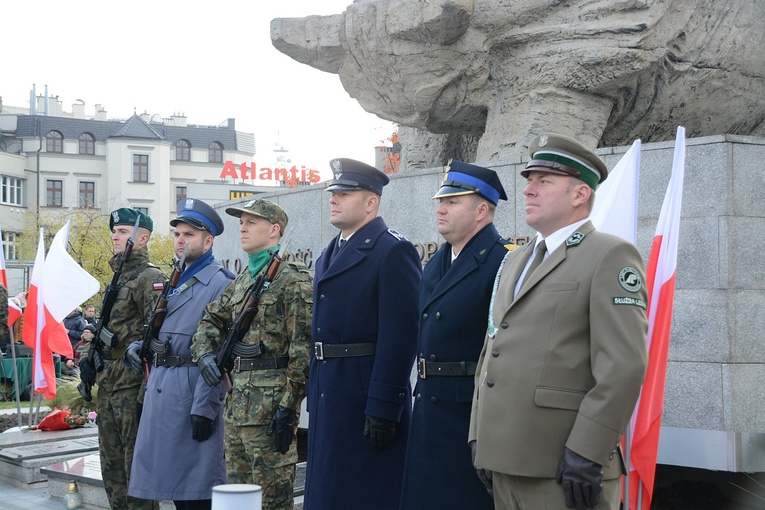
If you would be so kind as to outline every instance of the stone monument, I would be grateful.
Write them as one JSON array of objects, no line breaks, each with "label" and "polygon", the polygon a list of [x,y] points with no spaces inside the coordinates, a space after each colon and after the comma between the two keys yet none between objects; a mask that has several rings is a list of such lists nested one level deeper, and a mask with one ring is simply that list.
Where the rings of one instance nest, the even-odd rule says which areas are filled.
[{"label": "stone monument", "polygon": [[355,0],[342,14],[271,20],[272,45],[294,59],[326,72],[338,74],[345,89],[367,111],[400,124],[403,147],[402,168],[440,166],[449,157],[470,161],[520,160],[530,140],[541,131],[561,132],[601,148],[629,144],[639,138],[644,142],[673,140],[676,127],[684,124],[689,138],[719,134],[765,136],[765,29],[765,2],[746,0],[715,1],[641,0]]}]

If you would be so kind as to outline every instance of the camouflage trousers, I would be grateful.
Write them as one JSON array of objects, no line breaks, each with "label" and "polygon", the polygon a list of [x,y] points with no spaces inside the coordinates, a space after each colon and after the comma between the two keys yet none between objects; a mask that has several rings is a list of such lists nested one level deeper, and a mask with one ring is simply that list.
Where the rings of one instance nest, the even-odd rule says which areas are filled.
[{"label": "camouflage trousers", "polygon": [[235,426],[228,420],[225,425],[225,450],[228,484],[255,484],[262,487],[262,510],[293,510],[293,490],[295,478],[295,466],[297,462],[297,453],[296,440],[294,440],[286,454],[282,454],[275,450],[274,436],[266,436],[267,426]]},{"label": "camouflage trousers", "polygon": [[136,403],[139,387],[108,392],[99,387],[97,406],[97,419],[101,468],[103,482],[112,510],[135,510],[144,509],[149,510],[158,508],[158,504],[153,501],[134,498],[127,495],[131,465],[138,427],[136,416]]}]

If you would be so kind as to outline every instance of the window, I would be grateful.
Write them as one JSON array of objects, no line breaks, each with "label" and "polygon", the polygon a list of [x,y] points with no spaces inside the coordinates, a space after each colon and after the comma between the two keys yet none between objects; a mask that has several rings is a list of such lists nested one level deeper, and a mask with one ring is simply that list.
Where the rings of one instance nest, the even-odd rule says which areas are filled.
[{"label": "window", "polygon": [[176,186],[176,205],[179,201],[183,200],[187,198],[187,187],[185,186]]},{"label": "window", "polygon": [[46,180],[46,206],[51,207],[63,207],[63,181],[59,180]]},{"label": "window", "polygon": [[223,149],[222,145],[218,142],[213,142],[209,145],[208,152],[208,156],[209,162],[219,163],[223,161]]},{"label": "window", "polygon": [[2,190],[0,203],[10,205],[23,206],[23,185],[25,181],[20,178],[6,176],[2,176]]},{"label": "window", "polygon": [[87,133],[83,133],[79,138],[79,154],[88,155],[95,155],[95,139],[92,134]]},{"label": "window", "polygon": [[148,182],[148,167],[149,159],[148,155],[134,154],[133,157],[133,182]]},{"label": "window", "polygon": [[18,252],[19,248],[18,244],[20,239],[20,234],[16,232],[11,232],[3,231],[2,234],[3,248],[4,256],[5,260],[18,260]]},{"label": "window", "polygon": [[144,214],[149,215],[149,208],[147,207],[135,207],[134,209]]},{"label": "window", "polygon": [[183,161],[190,161],[190,148],[191,146],[189,142],[185,140],[179,140],[176,144],[176,160]]},{"label": "window", "polygon": [[79,184],[79,208],[93,208],[95,205],[95,183],[87,181],[80,181]]},{"label": "window", "polygon": [[46,137],[47,141],[47,146],[46,151],[49,152],[63,153],[63,135],[58,131],[53,130],[48,133]]}]

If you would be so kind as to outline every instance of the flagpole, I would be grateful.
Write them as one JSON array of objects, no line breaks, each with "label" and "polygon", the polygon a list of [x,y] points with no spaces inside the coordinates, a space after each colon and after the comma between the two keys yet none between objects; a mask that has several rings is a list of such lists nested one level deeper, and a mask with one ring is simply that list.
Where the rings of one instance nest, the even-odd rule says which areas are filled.
[{"label": "flagpole", "polygon": [[627,510],[631,510],[629,505],[630,499],[629,500],[630,469],[630,459],[631,451],[630,444],[631,436],[629,423],[624,434],[625,440],[625,448],[624,452],[626,468],[627,472],[624,477],[624,487],[623,491],[624,509]]},{"label": "flagpole", "polygon": [[15,344],[12,327],[8,327],[8,332],[9,330],[10,345],[13,369],[13,380],[17,412],[19,428],[23,427],[22,426],[22,421],[20,401],[20,397],[18,377],[18,371],[16,363],[16,353]]}]

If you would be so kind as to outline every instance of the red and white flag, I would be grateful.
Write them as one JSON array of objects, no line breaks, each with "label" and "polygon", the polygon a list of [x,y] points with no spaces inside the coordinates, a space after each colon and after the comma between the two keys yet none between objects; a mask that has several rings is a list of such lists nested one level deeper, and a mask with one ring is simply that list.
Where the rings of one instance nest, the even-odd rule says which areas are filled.
[{"label": "red and white flag", "polygon": [[616,165],[609,173],[608,178],[598,187],[593,208],[590,219],[598,231],[618,236],[635,245],[637,240],[639,176],[641,141],[637,139]]},{"label": "red and white flag", "polygon": [[[2,232],[0,229],[0,282],[8,291],[9,289],[4,254],[4,250],[2,238]],[[9,298],[8,301],[8,325],[9,327],[13,326],[18,319],[22,316],[22,310],[14,301]]]},{"label": "red and white flag", "polygon": [[72,347],[62,321],[73,309],[98,291],[100,284],[77,264],[66,251],[69,222],[54,237],[48,257],[44,257],[44,243],[43,232],[41,228],[39,242],[27,297],[27,307],[24,312],[24,326],[22,330],[22,339],[27,346],[33,349],[33,385],[35,393],[41,393],[47,400],[56,396],[56,379],[53,352],[71,358],[73,354]]},{"label": "red and white flag", "polygon": [[[649,357],[646,378],[630,425],[631,433],[629,487],[629,509],[650,509],[653,491],[663,405],[676,276],[678,245],[685,163],[685,130],[681,125],[677,132],[671,178],[666,192],[648,262],[647,273],[647,286],[649,295],[648,314],[649,323],[647,339],[647,345]],[[638,497],[641,503],[638,508]]]},{"label": "red and white flag", "polygon": [[4,250],[2,238],[2,232],[0,229],[0,283],[8,290],[8,282],[5,261],[4,254]]}]

